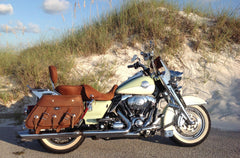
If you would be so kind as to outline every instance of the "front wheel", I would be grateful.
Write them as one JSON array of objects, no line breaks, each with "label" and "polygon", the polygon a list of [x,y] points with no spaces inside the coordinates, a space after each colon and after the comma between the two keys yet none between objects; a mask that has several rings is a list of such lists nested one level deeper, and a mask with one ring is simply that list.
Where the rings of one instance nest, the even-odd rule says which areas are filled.
[{"label": "front wheel", "polygon": [[173,135],[172,140],[178,144],[184,146],[194,146],[199,144],[203,142],[207,137],[209,133],[211,126],[210,118],[208,113],[204,106],[190,106],[185,108],[187,109],[186,110],[191,119],[194,123],[193,125],[188,125],[184,119],[185,118],[181,115],[180,115],[176,118],[174,127],[173,128]]},{"label": "front wheel", "polygon": [[56,153],[65,153],[70,152],[74,150],[81,145],[85,138],[84,136],[79,136],[75,138],[67,137],[69,138],[55,138],[45,139],[41,139],[39,140],[43,147],[47,149],[48,151]]}]

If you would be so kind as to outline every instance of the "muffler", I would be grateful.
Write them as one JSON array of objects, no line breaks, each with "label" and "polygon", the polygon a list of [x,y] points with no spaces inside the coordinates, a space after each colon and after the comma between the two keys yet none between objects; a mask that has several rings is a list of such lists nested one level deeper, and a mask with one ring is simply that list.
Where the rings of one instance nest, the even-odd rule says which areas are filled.
[{"label": "muffler", "polygon": [[125,129],[117,130],[111,130],[103,131],[99,130],[95,131],[83,131],[82,133],[84,136],[93,137],[93,136],[98,138],[113,137],[118,137],[123,136],[129,132],[132,126],[131,127],[131,122],[119,111],[117,111],[118,114],[122,119],[127,126]]},{"label": "muffler", "polygon": [[110,137],[118,137],[139,136],[139,134],[135,133],[129,133],[130,130],[132,126],[131,127],[131,122],[119,111],[117,111],[118,115],[122,118],[123,122],[128,126],[124,129],[118,130],[109,130],[105,131],[99,130],[92,131],[94,130],[85,131],[81,132],[81,131],[68,132],[58,133],[52,133],[34,134],[29,134],[29,131],[22,131],[18,132],[18,134],[20,138],[28,140],[29,139],[39,139],[50,138],[69,137],[77,137],[81,135],[89,137],[103,138]]},{"label": "muffler", "polygon": [[29,133],[28,129],[27,131],[19,131],[18,134],[20,138],[28,140],[35,139],[51,138],[67,137],[77,137],[81,135],[82,133],[79,131],[72,132],[56,133],[36,134],[29,134]]}]

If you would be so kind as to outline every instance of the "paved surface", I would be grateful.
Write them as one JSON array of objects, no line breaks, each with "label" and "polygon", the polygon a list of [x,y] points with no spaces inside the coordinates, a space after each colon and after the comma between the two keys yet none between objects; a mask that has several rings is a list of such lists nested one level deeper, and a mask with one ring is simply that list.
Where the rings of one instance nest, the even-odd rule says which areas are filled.
[{"label": "paved surface", "polygon": [[87,138],[79,148],[74,151],[70,153],[59,155],[61,154],[55,154],[49,153],[44,149],[41,146],[38,141],[26,142],[22,142],[16,137],[16,133],[20,126],[16,127],[0,127],[0,158],[44,158],[42,157],[53,158],[57,157],[66,158],[111,158],[115,157],[132,158],[136,157],[139,158],[153,157],[160,158],[183,158],[187,157],[202,158],[240,158],[240,132],[229,132],[212,129],[208,138],[203,143],[198,146],[194,147],[180,147],[175,145],[171,140],[159,136],[155,136],[150,138],[140,139],[127,139],[107,140],[109,141],[101,140],[94,140]]}]

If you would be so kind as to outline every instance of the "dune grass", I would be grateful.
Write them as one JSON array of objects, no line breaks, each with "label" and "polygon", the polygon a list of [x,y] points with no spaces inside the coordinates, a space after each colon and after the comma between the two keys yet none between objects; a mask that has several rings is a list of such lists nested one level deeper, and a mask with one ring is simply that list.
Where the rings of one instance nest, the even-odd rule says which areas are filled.
[{"label": "dune grass", "polygon": [[[95,54],[103,54],[115,42],[120,42],[124,45],[132,46],[137,42],[144,43],[147,41],[152,40],[157,43],[156,48],[167,55],[169,54],[174,55],[181,46],[185,39],[190,37],[197,39],[193,43],[196,51],[202,42],[207,40],[208,46],[214,50],[219,50],[224,47],[227,43],[235,43],[240,44],[240,19],[227,11],[223,11],[216,15],[210,14],[192,5],[187,4],[183,9],[187,14],[194,13],[201,16],[207,16],[213,19],[212,25],[202,24],[195,23],[186,17],[180,16],[178,12],[180,7],[177,3],[172,3],[162,0],[152,0],[150,1],[129,1],[118,10],[115,10],[110,13],[105,14],[80,28],[76,29],[73,33],[65,33],[60,40],[49,42],[40,42],[39,44],[15,54],[0,52],[1,63],[0,64],[0,75],[11,75],[15,77],[21,88],[20,91],[28,92],[26,86],[28,83],[31,87],[46,88],[50,88],[48,69],[48,65],[54,65],[58,68],[59,74],[59,84],[81,84],[80,82],[89,83],[102,90],[102,88],[97,81],[98,77],[91,74],[85,76],[78,80],[70,78],[69,74],[74,62],[74,56],[87,56]],[[106,81],[108,75],[99,72],[99,75],[106,75]]]},{"label": "dune grass", "polygon": [[207,33],[207,39],[209,39],[212,48],[216,50],[218,50],[225,46],[225,45],[227,42],[240,44],[240,18],[233,15],[229,15],[229,12],[225,11],[223,11],[216,16],[216,23],[211,27]]},{"label": "dune grass", "polygon": [[9,53],[6,51],[0,51],[0,60],[1,58],[0,67],[0,75],[8,75],[12,73],[11,68],[14,64],[15,65],[17,59],[17,55],[13,53]]}]

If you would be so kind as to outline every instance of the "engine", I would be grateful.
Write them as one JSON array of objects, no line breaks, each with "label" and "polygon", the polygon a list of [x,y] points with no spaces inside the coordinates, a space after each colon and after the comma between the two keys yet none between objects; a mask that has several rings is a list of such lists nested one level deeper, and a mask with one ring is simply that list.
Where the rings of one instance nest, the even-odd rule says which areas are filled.
[{"label": "engine", "polygon": [[152,106],[155,105],[156,101],[156,99],[152,97],[148,96],[132,96],[134,97],[129,97],[127,100],[127,104],[133,114],[138,115],[142,114],[145,115],[148,110],[151,109]]},{"label": "engine", "polygon": [[[153,110],[155,110],[151,107],[155,106],[156,100],[156,99],[150,96],[141,96],[139,95],[133,96],[127,95],[129,96],[123,96],[125,97],[124,99],[122,98],[123,101],[121,105],[120,103],[121,109],[125,115],[125,116],[130,117],[130,120],[134,129],[136,129],[147,126],[151,121],[151,117],[153,114]],[[120,119],[113,116],[109,116],[105,118],[100,120],[99,119],[100,125],[100,129],[106,129],[111,128],[116,129],[120,129],[124,128],[125,125],[124,124]]]},{"label": "engine", "polygon": [[156,99],[152,97],[148,96],[131,96],[133,97],[129,97],[126,101],[128,107],[132,114],[131,120],[132,122],[133,127],[135,127],[135,129],[147,126],[151,121],[151,118],[150,120],[152,113],[152,108],[155,104],[156,103]]}]

